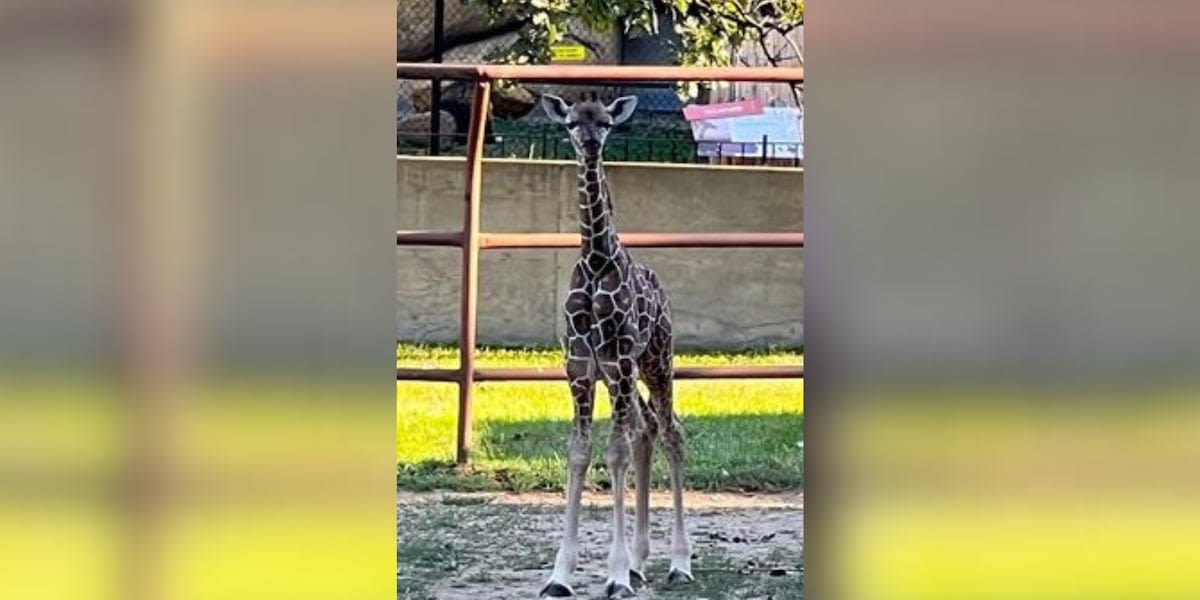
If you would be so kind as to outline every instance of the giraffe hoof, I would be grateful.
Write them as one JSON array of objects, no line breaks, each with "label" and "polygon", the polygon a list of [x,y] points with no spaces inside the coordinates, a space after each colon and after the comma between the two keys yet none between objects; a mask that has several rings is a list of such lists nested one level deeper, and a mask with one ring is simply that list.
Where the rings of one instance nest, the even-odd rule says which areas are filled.
[{"label": "giraffe hoof", "polygon": [[613,599],[636,598],[636,594],[632,588],[626,585],[615,582],[609,582],[605,587],[606,598]]},{"label": "giraffe hoof", "polygon": [[630,579],[631,583],[644,584],[647,582],[646,578],[642,572],[635,569],[630,569]]},{"label": "giraffe hoof", "polygon": [[669,584],[681,584],[694,582],[694,578],[690,573],[677,569],[673,569],[669,572],[667,580]]},{"label": "giraffe hoof", "polygon": [[574,596],[573,590],[567,585],[551,581],[543,587],[539,594],[539,598],[546,597],[569,597]]}]

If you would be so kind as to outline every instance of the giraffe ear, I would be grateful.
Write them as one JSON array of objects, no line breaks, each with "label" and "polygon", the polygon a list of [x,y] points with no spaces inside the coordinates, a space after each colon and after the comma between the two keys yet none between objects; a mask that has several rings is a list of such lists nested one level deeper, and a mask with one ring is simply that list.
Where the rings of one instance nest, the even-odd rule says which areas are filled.
[{"label": "giraffe ear", "polygon": [[629,119],[632,115],[636,107],[638,100],[637,96],[623,96],[613,101],[606,109],[612,116],[614,125],[619,124]]},{"label": "giraffe ear", "polygon": [[552,121],[562,124],[567,122],[569,113],[569,107],[563,99],[555,95],[549,94],[543,94],[541,97],[541,104],[544,110]]}]

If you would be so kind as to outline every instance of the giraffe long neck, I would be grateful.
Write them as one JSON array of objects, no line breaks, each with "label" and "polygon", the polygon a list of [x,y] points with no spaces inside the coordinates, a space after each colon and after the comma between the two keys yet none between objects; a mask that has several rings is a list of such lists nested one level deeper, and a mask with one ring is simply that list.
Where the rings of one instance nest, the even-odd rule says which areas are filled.
[{"label": "giraffe long neck", "polygon": [[624,254],[617,235],[610,192],[605,177],[602,162],[599,156],[591,157],[585,156],[580,158],[578,165],[580,182],[579,191],[580,227],[582,239],[582,252],[585,257],[592,254],[607,258],[618,258]]}]

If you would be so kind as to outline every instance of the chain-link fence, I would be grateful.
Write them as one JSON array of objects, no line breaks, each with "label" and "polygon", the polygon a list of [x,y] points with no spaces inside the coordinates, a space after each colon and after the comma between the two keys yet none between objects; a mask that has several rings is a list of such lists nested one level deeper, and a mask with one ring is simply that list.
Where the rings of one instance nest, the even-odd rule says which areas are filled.
[{"label": "chain-link fence", "polygon": [[[683,104],[671,85],[653,84],[610,86],[597,85],[531,84],[498,82],[493,88],[484,155],[492,157],[561,159],[574,157],[562,126],[549,122],[536,102],[542,93],[554,93],[572,102],[586,94],[595,94],[604,101],[624,95],[636,95],[640,101],[634,117],[611,133],[604,156],[610,160],[661,162],[711,162],[713,152],[699,148],[682,113]],[[523,23],[492,19],[480,3],[457,0],[400,0],[397,5],[398,62],[489,63],[515,42]],[[464,155],[473,94],[471,82],[442,82],[436,91],[431,80],[399,80],[397,90],[397,150],[399,154],[434,155]],[[666,22],[661,35],[634,37],[624,36],[619,29],[599,34],[576,22],[568,35],[568,43],[585,47],[584,64],[671,64],[676,61],[670,48],[672,27]],[[716,148],[718,160],[722,152],[757,155],[757,147],[736,149],[728,145]]]}]

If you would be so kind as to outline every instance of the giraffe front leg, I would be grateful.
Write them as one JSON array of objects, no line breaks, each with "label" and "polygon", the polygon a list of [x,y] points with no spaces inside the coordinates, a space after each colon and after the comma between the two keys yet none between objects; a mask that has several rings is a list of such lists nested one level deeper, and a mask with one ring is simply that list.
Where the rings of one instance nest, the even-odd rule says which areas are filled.
[{"label": "giraffe front leg", "polygon": [[569,450],[567,505],[564,521],[564,533],[555,559],[554,568],[550,579],[540,592],[540,597],[566,597],[573,596],[574,592],[569,582],[576,567],[579,549],[578,530],[583,486],[590,460],[590,449],[589,432],[576,426],[572,433]]},{"label": "giraffe front leg", "polygon": [[575,408],[575,416],[568,448],[568,471],[567,506],[564,521],[564,532],[550,579],[540,592],[539,597],[571,597],[575,594],[569,582],[576,567],[579,549],[578,532],[582,495],[591,455],[590,430],[592,415],[594,385],[591,373],[590,358],[587,365],[581,360],[568,360],[567,373],[578,375],[570,381]]},{"label": "giraffe front leg", "polygon": [[636,596],[631,584],[631,575],[632,561],[626,537],[625,514],[625,503],[626,475],[629,464],[631,446],[629,436],[629,425],[627,420],[614,417],[614,421],[608,453],[608,468],[612,478],[613,508],[611,528],[611,544],[609,554],[609,576],[605,586],[605,593],[608,598],[630,598]]},{"label": "giraffe front leg", "polygon": [[630,461],[632,435],[640,435],[640,428],[636,426],[637,390],[632,376],[625,375],[610,378],[610,395],[613,400],[613,421],[607,458],[609,470],[612,479],[613,507],[611,530],[611,543],[609,555],[609,576],[605,586],[605,593],[608,598],[631,598],[636,596],[631,584],[631,569],[633,565],[626,535],[625,508],[626,475]]},{"label": "giraffe front leg", "polygon": [[649,555],[649,507],[650,475],[654,442],[654,430],[651,419],[646,419],[647,426],[643,432],[634,437],[633,448],[635,479],[635,531],[631,579],[643,584],[646,580],[645,565]]}]

